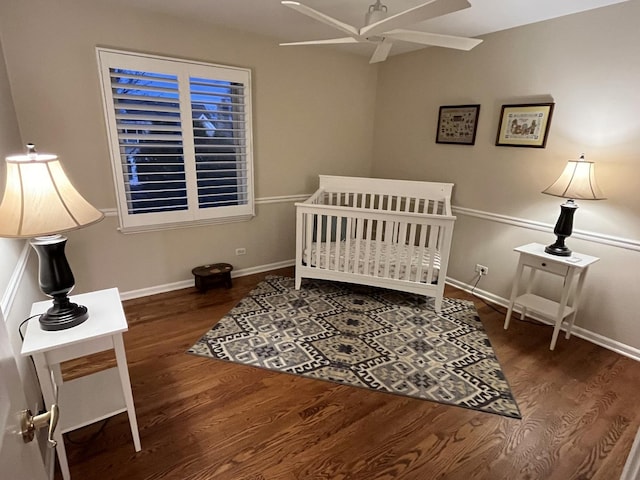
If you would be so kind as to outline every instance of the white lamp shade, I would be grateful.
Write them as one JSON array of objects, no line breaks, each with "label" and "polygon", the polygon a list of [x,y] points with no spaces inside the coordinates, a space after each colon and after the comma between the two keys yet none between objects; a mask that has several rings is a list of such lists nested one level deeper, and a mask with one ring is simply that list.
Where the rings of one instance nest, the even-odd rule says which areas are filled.
[{"label": "white lamp shade", "polygon": [[550,186],[541,193],[567,198],[588,200],[605,199],[604,195],[597,184],[595,177],[595,166],[593,162],[585,161],[583,155],[580,160],[568,162],[564,170],[558,179]]},{"label": "white lamp shade", "polygon": [[3,199],[0,205],[0,236],[7,237],[27,238],[55,234],[76,229],[99,221],[105,216],[84,199],[76,190],[67,177],[56,155],[31,153],[30,154],[7,157],[6,162],[7,167],[6,182]]}]

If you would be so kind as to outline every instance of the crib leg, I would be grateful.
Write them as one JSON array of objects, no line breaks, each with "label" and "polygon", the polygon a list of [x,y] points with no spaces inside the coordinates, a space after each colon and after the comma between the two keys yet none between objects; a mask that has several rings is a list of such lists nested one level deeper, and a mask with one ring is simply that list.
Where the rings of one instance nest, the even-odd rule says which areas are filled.
[{"label": "crib leg", "polygon": [[300,274],[296,273],[295,278],[295,289],[298,290],[301,288],[301,282],[302,278]]},{"label": "crib leg", "polygon": [[439,313],[441,312],[442,304],[443,299],[441,295],[439,295],[435,297],[435,310],[438,314]]}]

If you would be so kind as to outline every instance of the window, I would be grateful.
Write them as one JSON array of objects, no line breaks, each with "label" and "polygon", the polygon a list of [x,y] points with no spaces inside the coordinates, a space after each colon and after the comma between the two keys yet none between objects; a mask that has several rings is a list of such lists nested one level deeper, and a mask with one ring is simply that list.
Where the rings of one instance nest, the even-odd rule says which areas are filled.
[{"label": "window", "polygon": [[99,48],[97,52],[121,227],[123,231],[142,231],[184,225],[246,220],[254,215],[251,115],[250,70]]}]

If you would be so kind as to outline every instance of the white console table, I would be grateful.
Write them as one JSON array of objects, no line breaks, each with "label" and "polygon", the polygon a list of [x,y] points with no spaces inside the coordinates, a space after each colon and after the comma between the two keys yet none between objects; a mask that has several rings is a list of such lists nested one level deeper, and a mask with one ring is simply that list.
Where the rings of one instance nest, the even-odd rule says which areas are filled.
[{"label": "white console table", "polygon": [[[84,323],[66,330],[54,331],[45,331],[40,328],[38,316],[28,322],[21,353],[33,357],[46,408],[56,402],[56,388],[58,392],[58,402],[60,413],[58,427],[54,433],[54,438],[57,442],[56,450],[64,480],[70,480],[68,463],[62,434],[123,412],[127,412],[130,424],[135,450],[140,451],[141,447],[122,334],[128,329],[118,290],[114,288],[72,296],[71,301],[87,306],[89,317]],[[63,382],[60,366],[62,362],[110,349],[114,350],[117,366],[106,370]],[[51,301],[33,303],[31,315],[43,313],[52,305]]]},{"label": "white console table", "polygon": [[[544,245],[532,243],[513,249],[520,254],[519,261],[513,285],[508,309],[504,324],[504,329],[508,328],[513,310],[516,305],[522,307],[521,318],[525,317],[527,310],[531,310],[554,323],[554,329],[550,346],[550,350],[554,350],[562,323],[566,320],[566,339],[570,338],[571,329],[574,323],[578,308],[581,293],[588,267],[599,260],[599,258],[574,252],[568,257],[546,254]],[[558,302],[531,293],[536,271],[540,271],[564,277],[564,285]],[[522,279],[525,267],[530,270],[524,294],[520,294]],[[573,289],[573,281],[577,278],[577,283]]]}]

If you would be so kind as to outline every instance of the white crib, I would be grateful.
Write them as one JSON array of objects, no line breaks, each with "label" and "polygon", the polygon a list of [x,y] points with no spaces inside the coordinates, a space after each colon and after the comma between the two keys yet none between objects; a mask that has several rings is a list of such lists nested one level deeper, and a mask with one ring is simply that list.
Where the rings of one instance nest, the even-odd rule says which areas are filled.
[{"label": "white crib", "polygon": [[300,289],[302,278],[313,278],[361,284],[420,294],[435,298],[435,308],[438,313],[441,309],[453,228],[456,217],[452,216],[450,201],[453,184],[428,182],[320,175],[319,189],[306,201],[296,204],[296,243],[295,288]]}]

